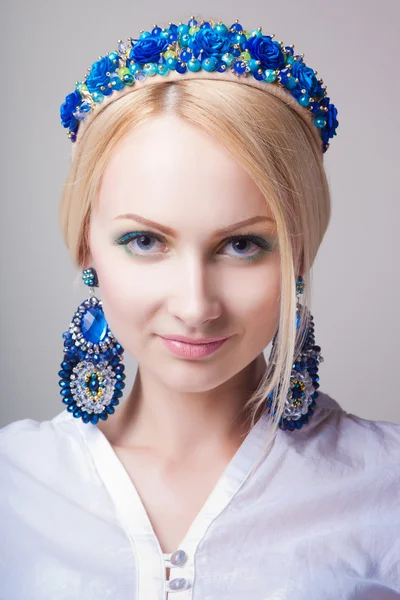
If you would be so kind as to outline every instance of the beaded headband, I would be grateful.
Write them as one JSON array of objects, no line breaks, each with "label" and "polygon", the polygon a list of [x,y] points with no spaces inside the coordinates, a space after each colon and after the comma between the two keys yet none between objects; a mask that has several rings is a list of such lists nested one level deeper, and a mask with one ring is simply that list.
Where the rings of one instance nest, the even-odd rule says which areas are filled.
[{"label": "beaded headband", "polygon": [[[329,146],[329,139],[335,135],[338,124],[336,107],[331,103],[322,80],[304,61],[304,54],[294,55],[294,45],[286,46],[281,42],[273,41],[274,35],[263,35],[261,27],[248,32],[236,20],[229,28],[221,22],[197,20],[192,16],[188,23],[176,25],[172,23],[163,29],[155,25],[151,31],[141,31],[138,39],[129,38],[127,43],[119,39],[117,51],[112,51],[92,64],[83,80],[77,83],[74,92],[68,94],[60,108],[61,122],[71,142],[76,142],[78,129],[82,130],[83,122],[89,123],[99,105],[105,105],[141,85],[179,79],[179,75],[194,79],[228,79],[238,82],[242,81],[277,96],[290,105],[310,126],[324,154]],[[119,92],[110,99],[114,91]]]}]

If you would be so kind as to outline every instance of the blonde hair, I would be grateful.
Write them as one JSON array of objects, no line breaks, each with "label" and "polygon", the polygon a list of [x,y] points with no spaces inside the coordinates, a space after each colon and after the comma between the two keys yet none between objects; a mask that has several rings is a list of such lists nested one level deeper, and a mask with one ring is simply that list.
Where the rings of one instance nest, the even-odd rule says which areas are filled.
[{"label": "blonde hair", "polygon": [[[63,190],[60,207],[60,222],[64,240],[74,262],[80,269],[87,268],[89,255],[88,236],[91,209],[97,197],[101,176],[116,144],[133,128],[151,117],[166,114],[173,114],[202,129],[220,141],[253,179],[265,198],[276,221],[281,262],[281,298],[279,326],[267,370],[242,409],[250,411],[252,427],[265,408],[266,398],[273,391],[272,405],[269,416],[272,440],[285,406],[293,364],[300,350],[308,326],[306,307],[311,307],[311,268],[328,225],[331,212],[329,188],[323,164],[323,154],[309,125],[289,106],[277,97],[248,85],[218,80],[183,80],[148,86],[120,97],[100,110],[83,134],[77,145]],[[296,335],[296,279],[301,273],[305,284],[300,316],[300,327]]]}]

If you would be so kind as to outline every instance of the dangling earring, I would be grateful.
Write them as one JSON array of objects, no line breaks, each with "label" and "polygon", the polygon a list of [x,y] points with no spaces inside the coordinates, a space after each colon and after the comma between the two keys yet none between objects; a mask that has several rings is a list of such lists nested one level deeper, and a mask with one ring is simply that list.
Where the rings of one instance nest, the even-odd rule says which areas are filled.
[{"label": "dangling earring", "polygon": [[90,289],[90,295],[83,303],[79,305],[74,315],[67,332],[63,333],[64,343],[64,358],[59,372],[62,402],[67,405],[67,410],[72,413],[75,418],[82,418],[83,422],[96,424],[100,419],[105,420],[115,412],[115,408],[119,403],[125,383],[124,366],[121,361],[124,350],[120,344],[116,341],[107,324],[102,307],[102,301],[96,298],[94,294],[94,287],[98,287],[98,279],[95,269],[90,268],[83,271],[82,279]]},{"label": "dangling earring", "polygon": [[[315,345],[313,317],[307,307],[305,307],[306,316],[309,316],[309,323],[302,347],[293,365],[291,377],[291,383],[285,403],[285,408],[278,425],[283,430],[287,430],[292,431],[296,429],[300,429],[304,424],[308,423],[309,418],[313,415],[313,410],[316,405],[315,401],[319,395],[317,391],[319,387],[318,364],[324,360],[321,354],[321,346]],[[299,297],[304,291],[304,279],[299,275],[296,285],[297,306],[296,309],[296,331],[300,326],[300,314],[301,306],[299,302]],[[267,404],[270,410],[272,405],[273,391],[268,395]],[[272,342],[273,347],[276,339],[276,338],[276,333]]]}]

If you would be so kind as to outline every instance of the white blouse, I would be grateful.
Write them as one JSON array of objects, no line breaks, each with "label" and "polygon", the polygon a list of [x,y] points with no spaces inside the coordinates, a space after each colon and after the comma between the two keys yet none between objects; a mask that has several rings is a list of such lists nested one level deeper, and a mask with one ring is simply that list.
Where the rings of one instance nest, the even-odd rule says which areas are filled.
[{"label": "white blouse", "polygon": [[[279,430],[266,450],[264,445],[268,431],[265,414],[253,427],[226,468],[174,554],[164,556],[136,488],[107,439],[97,426],[73,417],[66,409],[50,420],[40,422],[30,419],[18,420],[0,429],[0,600],[204,600],[387,600],[400,598],[400,424],[367,420],[344,411],[336,401],[320,391],[315,410],[308,424],[293,432]],[[169,582],[166,578],[166,566],[171,568]]]}]

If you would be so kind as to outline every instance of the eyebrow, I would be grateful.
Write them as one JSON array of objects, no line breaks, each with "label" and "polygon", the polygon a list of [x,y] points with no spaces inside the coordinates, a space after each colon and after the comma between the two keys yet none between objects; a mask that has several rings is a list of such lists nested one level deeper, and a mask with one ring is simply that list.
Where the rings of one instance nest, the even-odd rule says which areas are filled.
[{"label": "eyebrow", "polygon": [[[166,235],[173,237],[178,237],[177,233],[174,229],[161,224],[133,213],[127,213],[115,217],[115,220],[127,219],[134,220],[150,227],[157,229]],[[272,218],[260,215],[261,216],[255,216],[245,220],[236,223],[229,226],[218,229],[214,232],[214,236],[226,235],[233,232],[242,227],[257,223],[258,222],[268,221],[275,222]]]}]

